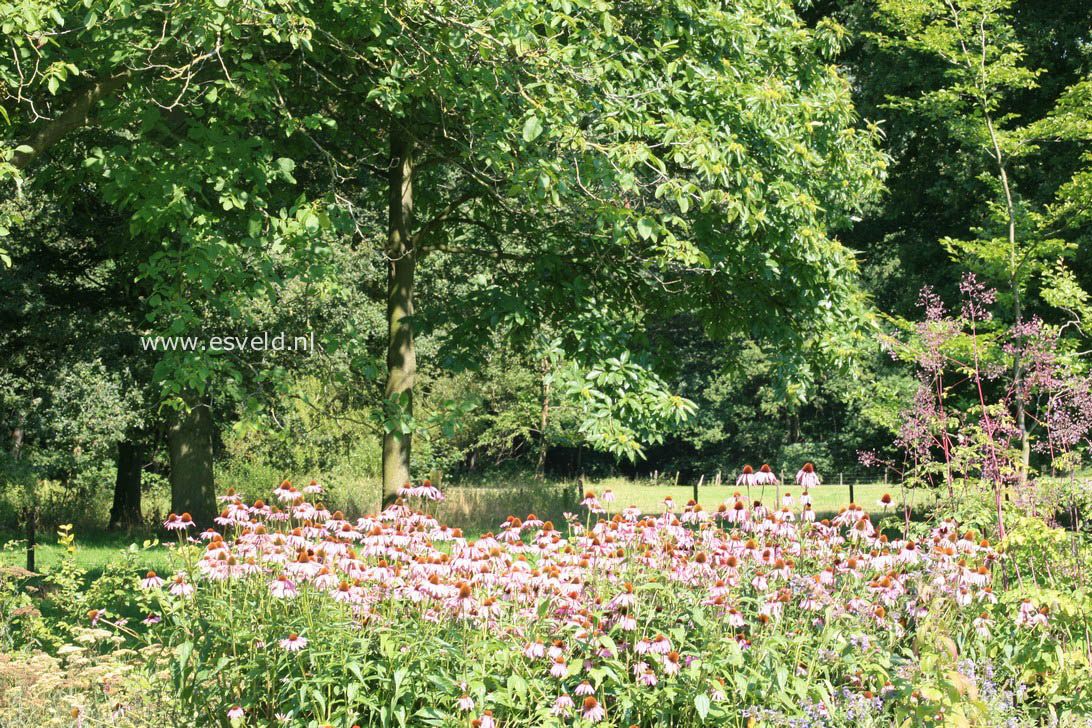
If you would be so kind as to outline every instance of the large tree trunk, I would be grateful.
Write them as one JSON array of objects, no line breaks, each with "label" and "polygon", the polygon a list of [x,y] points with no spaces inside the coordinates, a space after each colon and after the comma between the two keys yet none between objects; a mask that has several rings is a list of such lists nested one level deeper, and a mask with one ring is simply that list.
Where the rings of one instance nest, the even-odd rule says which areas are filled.
[{"label": "large tree trunk", "polygon": [[[413,206],[413,158],[412,141],[393,121],[391,131],[391,154],[389,174],[389,221],[387,255],[389,263],[388,276],[388,375],[385,392],[388,401],[396,400],[405,417],[412,414],[412,399],[416,368],[416,357],[412,327],[405,317],[413,315],[414,307],[413,295],[416,255],[410,234]],[[397,489],[410,480],[411,434],[396,429],[384,435],[382,460],[383,478],[383,503],[388,505],[395,497]]]},{"label": "large tree trunk", "polygon": [[117,462],[117,472],[114,491],[114,498],[108,525],[109,529],[140,527],[142,521],[141,506],[141,486],[143,463],[143,448],[141,444],[133,441],[123,441],[118,443]]},{"label": "large tree trunk", "polygon": [[210,407],[195,396],[187,400],[188,410],[174,413],[167,434],[169,456],[172,511],[179,514],[188,512],[200,527],[210,526],[215,515],[215,493],[213,477],[213,424]]}]

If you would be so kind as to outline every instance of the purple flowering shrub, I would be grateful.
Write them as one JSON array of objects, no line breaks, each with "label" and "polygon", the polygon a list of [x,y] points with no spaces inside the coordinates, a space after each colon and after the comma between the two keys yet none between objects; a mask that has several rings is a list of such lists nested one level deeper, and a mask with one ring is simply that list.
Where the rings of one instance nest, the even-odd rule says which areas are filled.
[{"label": "purple flowering shrub", "polygon": [[[960,285],[961,303],[958,312],[950,312],[932,288],[925,287],[918,298],[924,319],[906,326],[905,336],[885,336],[884,344],[893,357],[915,364],[919,383],[909,407],[902,412],[902,424],[895,445],[903,454],[903,463],[882,460],[875,453],[861,452],[861,462],[867,466],[882,465],[902,474],[906,487],[931,487],[945,494],[944,511],[980,505],[983,492],[993,497],[992,513],[975,513],[974,518],[986,517],[1000,539],[1005,537],[1007,503],[1016,504],[1016,512],[1032,511],[1053,518],[1045,509],[1052,505],[1070,511],[1080,503],[1071,497],[1058,502],[1056,481],[1046,477],[1041,484],[1036,475],[1067,477],[1074,492],[1081,490],[1074,473],[1092,442],[1092,382],[1078,356],[1060,350],[1057,330],[1036,318],[1005,327],[993,319],[990,309],[997,295],[968,272]],[[1053,489],[1055,498],[1044,497]]]},{"label": "purple flowering shrub", "polygon": [[[1078,473],[1092,442],[1092,381],[1081,358],[1060,346],[1057,330],[1036,318],[1005,327],[993,320],[990,311],[997,294],[968,274],[960,287],[962,302],[958,312],[949,312],[930,287],[920,293],[923,320],[908,327],[905,335],[885,339],[891,355],[917,365],[919,386],[904,416],[896,444],[903,454],[903,463],[884,461],[873,453],[860,453],[864,465],[881,465],[903,474],[903,487],[929,487],[939,494],[931,521],[912,525],[907,513],[902,532],[912,534],[949,516],[998,538],[999,601],[1023,625],[1036,618],[1029,605],[1037,605],[1061,631],[1059,640],[1031,641],[1010,638],[975,654],[999,674],[1035,676],[1029,684],[1015,680],[998,694],[1008,706],[1031,694],[1062,705],[1069,697],[1082,695],[1092,653],[1092,582],[1087,575],[1092,551],[1092,482]],[[937,634],[947,634],[942,621]]]},{"label": "purple flowering shrub", "polygon": [[[176,719],[201,725],[400,726],[844,726],[930,725],[937,715],[979,726],[996,716],[1032,722],[1050,714],[1088,717],[1092,712],[1076,681],[1092,678],[1087,662],[1077,660],[1080,625],[1059,618],[1047,602],[1010,601],[999,585],[1005,554],[985,535],[944,519],[904,538],[887,499],[876,504],[875,516],[852,504],[828,522],[805,519],[806,504],[769,508],[740,494],[709,510],[695,503],[649,515],[630,507],[617,510],[590,493],[565,523],[510,517],[493,532],[472,540],[429,514],[439,493],[424,483],[378,515],[351,520],[319,503],[320,487],[304,493],[285,482],[276,492],[276,505],[226,496],[217,529],[199,533],[184,514],[166,522],[179,536],[174,574],[143,574],[138,585],[155,606],[143,624],[122,625],[119,631],[171,669]],[[1066,644],[1068,664],[1018,665],[1020,656],[1043,653]],[[1070,690],[1061,700],[1041,689],[1062,680]],[[990,672],[991,693],[965,663]],[[116,625],[111,613],[94,614],[98,626]]]}]

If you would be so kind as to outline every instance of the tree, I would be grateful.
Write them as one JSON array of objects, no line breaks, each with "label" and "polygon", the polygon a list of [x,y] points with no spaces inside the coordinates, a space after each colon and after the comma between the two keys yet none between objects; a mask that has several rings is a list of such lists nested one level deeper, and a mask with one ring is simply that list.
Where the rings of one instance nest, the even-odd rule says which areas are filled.
[{"label": "tree", "polygon": [[[0,61],[10,124],[4,135],[6,172],[29,182],[54,172],[59,149],[87,157],[81,176],[105,202],[129,218],[129,254],[139,262],[149,328],[162,335],[206,334],[221,321],[247,327],[247,301],[277,297],[284,281],[312,275],[310,264],[332,231],[353,234],[360,246],[376,244],[376,213],[386,210],[381,244],[388,268],[384,489],[388,499],[409,477],[418,334],[435,331],[454,366],[475,366],[495,333],[510,346],[523,346],[544,330],[562,331],[561,348],[583,384],[565,389],[578,402],[587,440],[615,454],[634,456],[669,422],[684,419],[691,404],[669,391],[656,369],[668,355],[645,331],[648,318],[686,312],[713,337],[747,336],[780,345],[784,373],[847,359],[867,307],[857,284],[855,256],[832,236],[878,190],[885,165],[875,127],[858,127],[847,84],[830,61],[844,35],[835,23],[805,28],[789,2],[685,0],[615,4],[594,0],[310,4],[291,0],[183,2],[138,6],[94,1],[78,15],[54,3],[28,0],[12,23],[14,56]],[[211,396],[253,403],[253,374],[231,357],[196,350],[162,353],[155,373],[164,401],[179,410],[175,454],[211,447],[203,426],[181,427]],[[460,265],[471,274],[457,304],[418,299],[418,273],[429,265]],[[208,467],[184,485],[210,510]]]},{"label": "tree", "polygon": [[112,462],[121,465],[126,477],[116,479],[111,525],[137,525],[140,521],[140,474],[144,462],[131,453],[150,449],[153,414],[147,406],[150,368],[124,334],[138,316],[137,293],[130,279],[132,272],[118,256],[116,225],[109,224],[110,212],[82,189],[60,191],[42,184],[32,199],[6,200],[0,206],[13,233],[11,252],[19,262],[19,275],[0,278],[0,346],[6,354],[0,365],[0,430],[19,439],[18,467],[3,478],[10,488],[34,494],[37,481],[51,480],[61,484],[70,503],[81,507],[96,500]]},{"label": "tree", "polygon": [[[860,314],[852,255],[827,234],[877,190],[883,167],[874,130],[857,129],[846,83],[825,59],[835,50],[841,33],[833,24],[806,30],[788,3],[636,2],[619,6],[590,0],[543,2],[505,0],[482,4],[405,2],[386,6],[335,6],[334,16],[317,24],[330,32],[325,50],[314,45],[312,81],[348,99],[313,136],[336,171],[343,199],[366,199],[368,178],[387,193],[389,280],[388,394],[392,415],[385,441],[384,491],[389,495],[409,477],[415,328],[445,318],[457,348],[468,349],[500,326],[517,345],[545,323],[567,332],[563,349],[594,378],[630,367],[635,375],[615,379],[610,387],[662,389],[645,352],[656,347],[640,335],[641,321],[651,311],[687,310],[719,337],[745,332],[786,342],[800,358],[838,355],[838,346],[825,337]],[[423,259],[438,252],[477,261],[476,286],[454,317],[423,314],[415,298],[415,269]],[[600,446],[631,453],[640,448],[636,432],[613,407],[616,397],[587,387],[589,432],[597,433]],[[297,119],[319,111],[289,99]],[[667,394],[670,407],[678,417],[688,405]]]},{"label": "tree", "polygon": [[[275,294],[283,273],[294,275],[292,252],[306,246],[326,220],[293,190],[292,160],[276,153],[275,141],[285,138],[271,100],[277,95],[275,62],[305,41],[310,25],[289,3],[178,2],[154,5],[89,1],[79,6],[30,0],[0,11],[13,52],[0,63],[0,102],[7,125],[0,150],[0,173],[18,193],[20,186],[65,177],[70,185],[85,183],[102,202],[127,217],[127,242],[121,256],[135,264],[144,293],[145,319],[153,334],[209,336],[211,326],[232,320],[247,331],[240,303]],[[177,413],[171,433],[173,457],[196,457],[171,463],[186,477],[176,478],[175,505],[204,523],[213,516],[211,467],[187,468],[187,463],[211,463],[212,438],[207,409],[210,389],[225,397],[254,402],[240,363],[212,351],[172,351],[161,354],[155,370],[159,401]],[[66,162],[73,153],[87,162],[72,170]],[[238,93],[243,84],[251,87],[251,93]]]},{"label": "tree", "polygon": [[[1022,194],[1018,181],[1023,167],[1030,166],[1040,149],[1044,128],[1062,131],[1051,113],[1034,120],[1037,110],[1024,108],[1015,102],[1021,94],[1038,88],[1041,71],[1027,66],[1025,48],[1018,35],[1014,0],[879,0],[877,17],[884,32],[867,34],[882,48],[925,57],[939,64],[940,72],[932,84],[888,96],[888,108],[912,115],[922,125],[939,124],[963,155],[965,177],[976,177],[983,184],[980,213],[985,222],[970,227],[973,237],[944,236],[939,241],[956,261],[998,283],[1008,305],[1011,324],[1018,329],[1028,320],[1027,299],[1031,284],[1052,270],[1054,262],[1077,246],[1059,234],[1058,206],[1029,184],[1030,193]],[[1031,453],[1030,434],[1024,385],[1025,368],[1016,346],[1012,362],[1014,418],[1019,429],[1022,454],[1021,479],[1026,478]],[[1056,179],[1051,186],[1065,197],[1070,192]],[[1073,124],[1067,124],[1062,135],[1074,138]]]}]

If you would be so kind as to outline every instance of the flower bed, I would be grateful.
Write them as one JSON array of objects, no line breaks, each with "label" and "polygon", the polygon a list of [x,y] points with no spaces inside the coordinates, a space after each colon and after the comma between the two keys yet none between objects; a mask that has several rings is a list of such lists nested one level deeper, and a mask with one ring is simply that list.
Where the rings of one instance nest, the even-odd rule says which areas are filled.
[{"label": "flower bed", "polygon": [[[226,497],[219,530],[192,535],[185,516],[167,521],[181,536],[178,573],[165,580],[150,572],[140,584],[158,604],[148,621],[148,638],[172,651],[179,710],[203,723],[321,725],[547,726],[832,725],[975,724],[1050,715],[1079,716],[1088,702],[1077,690],[1065,706],[1043,691],[1069,679],[1075,687],[1090,674],[1078,656],[1081,621],[1055,619],[1048,605],[1020,600],[996,588],[1004,556],[987,540],[946,519],[912,539],[881,533],[862,507],[851,505],[829,522],[802,520],[807,507],[787,503],[774,510],[740,496],[709,511],[696,504],[652,516],[627,508],[609,515],[592,493],[585,500],[586,512],[561,524],[510,517],[494,532],[472,541],[428,515],[428,500],[441,494],[418,487],[409,497],[420,509],[398,502],[377,516],[350,521],[320,504],[287,483],[277,489],[278,506]],[[1028,660],[1058,650],[1064,665],[1027,671]]]}]

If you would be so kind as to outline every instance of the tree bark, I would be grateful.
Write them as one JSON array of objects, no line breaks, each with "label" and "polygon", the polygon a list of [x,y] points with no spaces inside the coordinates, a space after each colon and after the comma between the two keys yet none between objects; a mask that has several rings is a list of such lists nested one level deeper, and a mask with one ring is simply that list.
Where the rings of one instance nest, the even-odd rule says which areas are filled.
[{"label": "tree bark", "polygon": [[[405,318],[414,314],[414,281],[416,254],[410,233],[413,209],[413,152],[411,138],[393,122],[391,128],[389,182],[389,220],[387,249],[388,267],[388,351],[387,358],[388,372],[385,393],[389,403],[398,407],[404,417],[412,416],[413,392],[416,370],[416,355],[412,326]],[[384,435],[382,461],[384,506],[394,500],[397,489],[410,480],[410,459],[412,434],[396,428]]]},{"label": "tree bark", "polygon": [[56,118],[48,121],[28,140],[22,144],[31,148],[29,152],[15,152],[11,163],[18,169],[25,169],[43,153],[52,147],[70,132],[85,124],[88,116],[95,103],[118,90],[128,81],[129,75],[128,71],[124,71],[95,81],[86,88],[75,94],[67,108]]},{"label": "tree bark", "polygon": [[210,526],[216,513],[213,471],[213,423],[209,405],[194,395],[190,395],[186,403],[188,410],[175,413],[172,417],[167,435],[169,456],[172,511],[178,514],[188,512],[200,527]]},{"label": "tree bark", "polygon": [[114,491],[114,498],[108,525],[109,530],[137,527],[142,524],[141,501],[141,486],[143,463],[143,448],[140,443],[132,441],[123,441],[118,443],[117,462],[117,472]]}]

